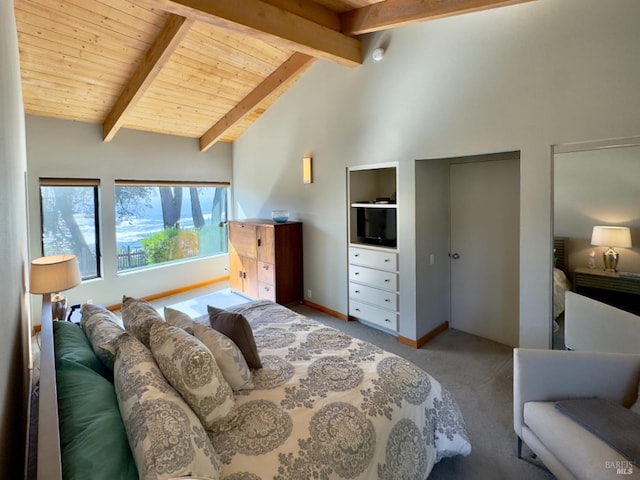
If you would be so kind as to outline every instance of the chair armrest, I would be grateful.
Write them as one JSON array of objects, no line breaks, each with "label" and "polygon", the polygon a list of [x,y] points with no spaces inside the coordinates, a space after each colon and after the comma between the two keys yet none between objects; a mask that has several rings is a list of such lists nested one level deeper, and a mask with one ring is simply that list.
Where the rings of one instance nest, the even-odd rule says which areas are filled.
[{"label": "chair armrest", "polygon": [[513,402],[514,414],[514,429],[517,435],[521,437],[524,403],[531,401],[554,401],[562,399],[596,397],[610,400],[628,407],[637,399],[640,377],[640,355],[612,353],[580,352],[514,348]]}]

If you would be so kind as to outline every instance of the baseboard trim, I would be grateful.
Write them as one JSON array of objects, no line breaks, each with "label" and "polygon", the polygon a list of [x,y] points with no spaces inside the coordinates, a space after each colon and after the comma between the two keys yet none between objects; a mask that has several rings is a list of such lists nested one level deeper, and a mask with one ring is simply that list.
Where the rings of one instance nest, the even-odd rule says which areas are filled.
[{"label": "baseboard trim", "polygon": [[419,348],[426,343],[434,338],[441,333],[445,331],[449,328],[449,323],[450,322],[446,321],[429,332],[416,341],[400,335],[397,337],[399,342],[413,348]]},{"label": "baseboard trim", "polygon": [[314,309],[344,321],[349,321],[349,317],[346,315],[328,308],[305,299],[302,301],[303,305],[307,306]]},{"label": "baseboard trim", "polygon": [[[221,277],[175,289],[170,290],[147,296],[141,297],[140,298],[147,301],[151,301],[170,296],[186,292],[192,290],[205,287],[217,283],[229,280],[229,276]],[[122,305],[121,303],[113,305],[107,306],[106,309],[112,311],[117,311],[121,309]]]}]

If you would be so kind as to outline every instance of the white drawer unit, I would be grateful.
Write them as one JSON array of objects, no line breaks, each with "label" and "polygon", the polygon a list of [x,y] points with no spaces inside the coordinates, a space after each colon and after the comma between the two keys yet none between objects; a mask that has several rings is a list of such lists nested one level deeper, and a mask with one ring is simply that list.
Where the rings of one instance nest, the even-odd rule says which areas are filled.
[{"label": "white drawer unit", "polygon": [[388,331],[397,332],[399,315],[398,288],[398,254],[394,251],[386,251],[382,249],[360,248],[356,246],[349,246],[349,315],[355,318]]},{"label": "white drawer unit", "polygon": [[353,317],[361,319],[388,330],[397,331],[398,313],[376,307],[372,305],[350,299],[349,314]]},{"label": "white drawer unit", "polygon": [[383,308],[394,311],[397,311],[397,294],[394,292],[383,291],[379,289],[360,284],[354,282],[350,282],[349,289],[350,290],[349,295],[351,299],[368,303]]},{"label": "white drawer unit", "polygon": [[362,283],[387,290],[396,291],[398,285],[397,273],[373,269],[365,267],[350,265],[349,272],[349,280],[355,282]]},{"label": "white drawer unit", "polygon": [[377,250],[373,250],[355,247],[349,247],[349,263],[355,265],[367,266],[368,267],[390,271],[397,271],[397,254],[394,252],[389,252]]}]

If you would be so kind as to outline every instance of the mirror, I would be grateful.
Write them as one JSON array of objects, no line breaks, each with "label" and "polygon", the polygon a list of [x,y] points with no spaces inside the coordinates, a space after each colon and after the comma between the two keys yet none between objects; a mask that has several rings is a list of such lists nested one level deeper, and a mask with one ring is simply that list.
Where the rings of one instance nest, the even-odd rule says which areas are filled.
[{"label": "mirror", "polygon": [[[554,247],[557,255],[563,256],[554,272],[554,348],[564,345],[558,326],[562,319],[559,312],[562,293],[562,272],[568,282],[565,287],[584,295],[620,308],[619,301],[634,301],[640,305],[640,296],[624,299],[615,285],[603,289],[603,282],[610,281],[611,277],[635,278],[627,276],[627,272],[640,274],[640,138],[622,141],[560,146],[554,147],[553,166],[553,217]],[[613,248],[619,254],[618,273],[604,271],[603,253],[608,247],[591,245],[592,227],[601,225],[630,227],[632,248]],[[640,278],[636,278],[639,291],[640,293]],[[584,286],[584,278],[590,286]],[[567,252],[561,252],[562,245]]]}]

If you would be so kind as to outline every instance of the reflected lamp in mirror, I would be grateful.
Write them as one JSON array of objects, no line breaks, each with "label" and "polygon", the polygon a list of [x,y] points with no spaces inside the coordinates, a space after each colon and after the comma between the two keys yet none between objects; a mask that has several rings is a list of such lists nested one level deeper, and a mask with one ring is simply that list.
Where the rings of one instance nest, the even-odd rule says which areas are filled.
[{"label": "reflected lamp in mirror", "polygon": [[614,247],[623,248],[629,248],[632,246],[630,228],[617,226],[594,226],[591,240],[591,244],[595,246],[604,246],[609,248],[603,254],[604,266],[604,270],[608,272],[616,272],[617,266],[619,259],[619,254],[613,249]]},{"label": "reflected lamp in mirror", "polygon": [[77,258],[74,254],[62,254],[42,257],[33,260],[31,264],[30,275],[30,292],[33,294],[40,294],[44,295],[43,300],[47,300],[48,295],[51,302],[52,310],[52,316],[54,320],[63,320],[66,312],[66,298],[59,292],[73,288],[81,283],[81,275]]}]

